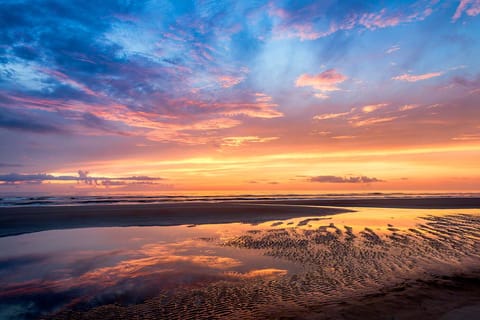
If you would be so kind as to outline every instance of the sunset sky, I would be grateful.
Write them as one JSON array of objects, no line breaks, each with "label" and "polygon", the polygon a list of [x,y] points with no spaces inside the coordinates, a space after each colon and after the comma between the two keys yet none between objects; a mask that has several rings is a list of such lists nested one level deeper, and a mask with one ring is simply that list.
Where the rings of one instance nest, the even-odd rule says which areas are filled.
[{"label": "sunset sky", "polygon": [[2,0],[0,6],[0,193],[21,192],[146,191],[150,192],[177,191],[319,192],[428,191],[480,191],[480,0],[444,1],[260,1],[38,1]]}]

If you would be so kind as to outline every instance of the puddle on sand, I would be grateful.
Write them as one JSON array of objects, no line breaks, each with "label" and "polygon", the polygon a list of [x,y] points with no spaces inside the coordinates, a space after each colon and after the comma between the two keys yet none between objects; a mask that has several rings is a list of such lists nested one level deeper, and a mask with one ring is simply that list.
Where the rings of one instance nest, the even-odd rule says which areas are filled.
[{"label": "puddle on sand", "polygon": [[319,217],[308,217],[250,225],[237,223],[229,224],[164,227],[96,228],[49,231],[0,239],[0,319],[36,318],[41,314],[54,314],[54,319],[129,319],[134,317],[147,318],[250,318],[269,317],[293,311],[306,312],[312,306],[376,292],[382,288],[430,274],[441,274],[480,266],[480,210],[439,210],[354,208],[357,212]]},{"label": "puddle on sand", "polygon": [[251,226],[235,223],[223,225],[212,225],[157,227],[94,228],[48,231],[0,239],[0,319],[13,319],[30,318],[68,308],[84,309],[104,304],[117,303],[125,305],[139,303],[162,293],[169,293],[181,288],[199,288],[207,284],[220,281],[237,282],[246,279],[280,277],[297,270],[298,266],[291,262],[267,256],[253,250],[221,246],[216,243],[227,237],[236,236]]}]

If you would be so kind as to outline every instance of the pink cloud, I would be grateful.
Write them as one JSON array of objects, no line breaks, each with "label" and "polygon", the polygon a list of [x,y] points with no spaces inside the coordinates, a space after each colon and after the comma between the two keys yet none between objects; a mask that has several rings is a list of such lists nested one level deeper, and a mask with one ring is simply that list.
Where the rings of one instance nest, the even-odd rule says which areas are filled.
[{"label": "pink cloud", "polygon": [[402,13],[388,14],[385,8],[380,11],[381,12],[375,13],[364,14],[358,19],[358,24],[363,26],[368,29],[373,30],[379,28],[383,28],[396,26],[402,23],[406,23],[421,20],[423,20],[430,15],[434,11],[428,7],[421,11],[417,11],[409,15],[406,15]]},{"label": "pink cloud", "polygon": [[161,141],[188,144],[203,144],[218,141],[222,133],[217,131],[235,127],[240,125],[244,122],[236,118],[241,115],[249,117],[270,119],[283,116],[283,113],[277,110],[278,104],[274,103],[271,97],[263,93],[256,93],[245,97],[246,102],[241,101],[225,102],[211,102],[200,100],[182,99],[170,102],[180,109],[186,107],[193,107],[203,109],[198,115],[186,118],[171,114],[162,115],[155,112],[150,112],[133,110],[122,104],[106,101],[101,104],[88,104],[74,100],[59,101],[47,99],[40,99],[25,97],[9,96],[9,98],[19,103],[17,107],[15,104],[11,107],[39,110],[56,113],[68,111],[68,118],[75,121],[81,121],[86,113],[90,114],[102,120],[110,122],[106,126],[114,128],[122,128],[122,130],[112,129],[102,131],[102,128],[91,128],[79,122],[75,125],[75,131],[83,135],[95,135],[108,133],[135,136],[141,136],[153,141]]},{"label": "pink cloud", "polygon": [[94,96],[95,96],[99,95],[93,91],[87,87],[87,86],[72,79],[70,77],[63,73],[59,71],[42,68],[40,71],[62,82],[82,91],[87,94]]},{"label": "pink cloud", "polygon": [[[331,21],[329,27],[322,31],[316,30],[314,23],[307,21],[300,23],[297,21],[291,21],[292,15],[284,10],[275,8],[271,5],[268,13],[281,21],[275,26],[273,32],[276,38],[298,38],[302,41],[307,40],[314,40],[328,36],[338,31],[345,30],[350,30],[358,26],[373,30],[381,28],[393,27],[402,23],[406,23],[423,20],[434,12],[430,6],[423,9],[410,12],[401,12],[389,13],[385,8],[378,12],[358,14],[350,14],[340,21]],[[312,20],[313,17],[306,17]]]},{"label": "pink cloud", "polygon": [[316,94],[317,97],[323,99],[329,97],[322,92],[337,91],[341,89],[337,86],[349,78],[338,72],[334,69],[330,69],[316,75],[303,74],[297,78],[296,83],[296,87],[311,87],[321,92]]},{"label": "pink cloud", "polygon": [[275,28],[274,32],[277,37],[284,38],[298,38],[303,41],[306,40],[315,40],[328,35],[332,33],[328,31],[324,32],[319,32],[314,30],[313,24],[308,23],[300,24],[296,23],[291,25],[286,25]]},{"label": "pink cloud", "polygon": [[462,16],[463,12],[467,12],[465,13],[470,16],[475,16],[479,14],[480,14],[480,0],[461,0],[452,18],[452,22],[457,20]]},{"label": "pink cloud", "polygon": [[358,22],[359,24],[364,26],[368,29],[372,29],[389,27],[398,25],[401,21],[399,16],[391,16],[389,17],[385,16],[387,10],[383,9],[378,13],[371,13],[362,15]]},{"label": "pink cloud", "polygon": [[223,76],[219,76],[218,80],[223,88],[229,88],[234,86],[240,83],[244,80],[244,77],[242,76],[237,77],[225,75]]},{"label": "pink cloud", "polygon": [[392,80],[406,81],[409,82],[415,82],[432,78],[440,76],[444,73],[442,72],[431,72],[433,73],[429,73],[418,75],[404,74],[397,76],[393,77]]}]

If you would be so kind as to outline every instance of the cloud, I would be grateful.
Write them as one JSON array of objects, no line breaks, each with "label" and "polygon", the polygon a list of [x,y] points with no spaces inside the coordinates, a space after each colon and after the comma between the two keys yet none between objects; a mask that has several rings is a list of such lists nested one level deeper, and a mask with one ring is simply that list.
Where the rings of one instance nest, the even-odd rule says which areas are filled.
[{"label": "cloud", "polygon": [[[349,4],[350,7],[345,10],[340,10],[341,14],[328,15],[329,6],[322,3],[322,5],[316,4],[307,5],[291,11],[275,7],[271,3],[268,11],[270,16],[274,17],[276,22],[273,29],[273,35],[277,38],[297,38],[302,41],[309,40],[315,40],[335,34],[336,32],[362,28],[372,30],[396,26],[401,24],[424,20],[433,13],[433,3],[422,7],[415,5],[402,8],[397,6],[394,10],[383,8],[378,11],[374,11],[366,10],[371,6],[357,4],[356,6]],[[341,4],[335,2],[331,4],[341,7]]]},{"label": "cloud", "polygon": [[477,134],[462,134],[453,138],[452,139],[452,140],[459,141],[476,141],[480,140],[480,133],[475,133]]},{"label": "cloud", "polygon": [[316,176],[311,178],[308,180],[312,182],[325,183],[366,183],[383,182],[385,181],[375,178],[373,178],[365,176],[352,176],[348,177],[334,176]]},{"label": "cloud", "polygon": [[11,130],[30,132],[44,134],[53,133],[60,134],[58,133],[64,134],[68,133],[65,129],[53,124],[39,121],[41,117],[37,116],[36,118],[33,114],[23,113],[16,113],[6,109],[0,107],[0,128]]},{"label": "cloud", "polygon": [[396,26],[402,23],[407,23],[415,21],[423,20],[427,17],[432,14],[432,10],[430,7],[426,7],[425,9],[412,12],[408,14],[399,12],[388,13],[387,9],[383,9],[379,12],[375,13],[367,13],[362,15],[359,19],[358,24],[368,29],[373,30],[379,28],[383,28]]},{"label": "cloud", "polygon": [[276,140],[279,138],[277,137],[269,137],[247,136],[238,136],[236,137],[226,137],[222,139],[222,143],[221,144],[222,146],[233,147],[238,147],[245,144],[250,143],[263,143],[271,141]]},{"label": "cloud", "polygon": [[349,112],[337,113],[333,113],[317,115],[312,118],[315,120],[322,120],[333,119],[345,116],[351,113],[351,111],[347,111]]},{"label": "cloud", "polygon": [[406,111],[418,108],[420,106],[417,104],[409,104],[405,105],[399,108],[399,111]]},{"label": "cloud", "polygon": [[365,113],[370,113],[389,105],[386,103],[379,103],[381,104],[367,105],[362,107],[362,111]]},{"label": "cloud", "polygon": [[398,118],[399,117],[392,116],[394,117],[373,118],[371,118],[360,120],[355,120],[351,121],[352,125],[355,127],[361,127],[366,126],[383,123],[388,122],[390,122]]},{"label": "cloud", "polygon": [[341,90],[338,85],[349,78],[338,72],[334,69],[330,69],[316,75],[304,74],[300,75],[296,80],[295,87],[310,87],[321,92],[315,94],[317,97],[323,99],[328,97],[324,92],[336,91]]},{"label": "cloud", "polygon": [[23,167],[23,165],[22,164],[6,163],[0,163],[0,168],[5,167]]},{"label": "cloud", "polygon": [[[43,124],[33,118],[28,124],[4,118],[1,127],[32,132],[60,132],[64,126],[75,135],[119,135],[140,137],[172,144],[217,142],[223,134],[221,130],[244,124],[244,117],[269,119],[284,116],[270,95],[254,96],[258,89],[239,84],[246,80],[249,70],[246,66],[248,60],[246,52],[254,48],[253,38],[246,41],[230,41],[230,37],[242,31],[242,26],[236,18],[236,9],[229,13],[223,4],[212,8],[206,4],[191,7],[189,13],[180,13],[175,6],[142,1],[134,3],[114,3],[106,1],[87,9],[75,3],[37,3],[7,2],[0,5],[2,30],[0,51],[3,60],[0,66],[1,88],[8,96],[17,98],[6,102],[9,109],[41,110],[46,120],[57,119],[62,126],[47,121]],[[248,12],[253,4],[237,4],[239,12]],[[162,23],[158,24],[159,15]]]},{"label": "cloud", "polygon": [[89,176],[89,172],[84,170],[78,170],[78,176],[67,176],[69,175],[61,176],[43,173],[35,174],[27,174],[13,173],[0,175],[0,181],[5,184],[28,183],[36,182],[37,183],[41,183],[47,181],[73,181],[80,182],[91,185],[97,185],[101,184],[106,185],[113,185],[122,183],[132,182],[136,183],[141,182],[151,182],[165,179],[159,177],[139,176],[114,177],[94,176]]},{"label": "cloud", "polygon": [[400,46],[398,45],[394,45],[392,46],[384,52],[387,54],[390,54],[399,50],[400,50]]},{"label": "cloud", "polygon": [[218,79],[220,83],[223,88],[229,88],[234,86],[240,83],[244,80],[244,77],[240,76],[241,77],[237,77],[225,75],[224,76],[220,76]]},{"label": "cloud", "polygon": [[431,72],[433,73],[429,73],[418,75],[404,74],[397,76],[393,77],[392,80],[397,80],[401,81],[414,82],[425,80],[440,76],[444,73],[442,72]]},{"label": "cloud", "polygon": [[456,21],[462,16],[463,12],[467,12],[465,13],[470,16],[475,16],[479,14],[480,14],[480,0],[461,0],[453,16],[452,17],[452,21],[454,22]]},{"label": "cloud", "polygon": [[316,75],[303,74],[297,78],[296,83],[296,87],[301,87],[310,86],[317,90],[322,91],[336,91],[341,89],[336,86],[343,82],[348,78],[338,72],[334,69],[330,69]]},{"label": "cloud", "polygon": [[348,135],[341,135],[337,136],[333,136],[330,138],[337,140],[348,140],[356,138],[356,136]]}]

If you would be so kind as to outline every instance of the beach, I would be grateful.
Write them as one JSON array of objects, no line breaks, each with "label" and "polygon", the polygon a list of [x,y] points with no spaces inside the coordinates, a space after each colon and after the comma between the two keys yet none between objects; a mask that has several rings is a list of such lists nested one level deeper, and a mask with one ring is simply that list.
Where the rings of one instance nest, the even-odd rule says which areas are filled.
[{"label": "beach", "polygon": [[56,206],[32,206],[0,207],[0,237],[25,233],[56,229],[93,227],[134,226],[161,226],[191,224],[210,224],[234,222],[255,223],[278,219],[278,220],[296,217],[332,214],[349,211],[344,207],[412,208],[449,209],[480,208],[480,198],[460,198],[430,197],[428,198],[357,199],[297,200],[258,200],[244,201],[180,203],[111,205],[98,204],[94,205]]},{"label": "beach", "polygon": [[285,219],[310,215],[323,215],[349,211],[346,209],[303,206],[296,205],[290,206],[279,204],[258,204],[226,202],[224,203],[177,203],[171,204],[97,205],[71,206],[45,206],[0,208],[0,237],[25,233],[57,229],[96,227],[159,226],[194,224],[214,224],[234,222],[255,223],[279,219]]},{"label": "beach", "polygon": [[0,263],[1,287],[0,319],[188,319],[392,319],[467,319],[477,316],[480,302],[480,198],[407,199],[303,200],[206,202],[151,204],[14,207],[0,209]]}]

